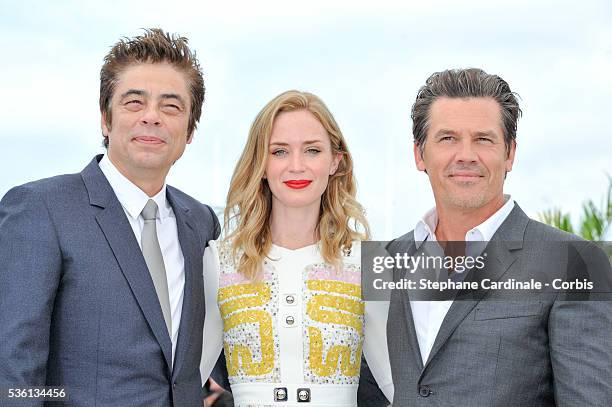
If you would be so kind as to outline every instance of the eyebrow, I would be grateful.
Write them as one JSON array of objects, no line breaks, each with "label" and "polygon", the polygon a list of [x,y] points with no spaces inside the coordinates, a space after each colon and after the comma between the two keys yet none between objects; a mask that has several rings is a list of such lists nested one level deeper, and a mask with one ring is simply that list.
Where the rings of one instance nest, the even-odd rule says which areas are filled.
[{"label": "eyebrow", "polygon": [[[497,135],[494,131],[490,130],[488,131],[477,131],[472,134],[477,137],[482,136],[493,137],[497,137]],[[459,134],[455,131],[448,129],[439,129],[441,130],[437,131],[434,137],[438,137],[444,135],[455,135]]]},{"label": "eyebrow", "polygon": [[[319,143],[323,143],[323,141],[321,140],[308,140],[304,142],[301,144],[304,145]],[[289,143],[279,142],[273,142],[275,143],[270,143],[270,145],[287,146],[289,146]]]},{"label": "eyebrow", "polygon": [[146,95],[146,92],[142,90],[133,89],[129,89],[129,90],[125,92],[121,95],[121,99],[123,99],[131,95],[144,96]]},{"label": "eyebrow", "polygon": [[[121,100],[122,100],[127,97],[132,95],[141,96],[148,96],[148,92],[145,91],[140,89],[129,89],[121,95]],[[160,95],[161,100],[162,99],[174,99],[178,101],[183,105],[185,105],[185,101],[183,97],[178,94],[172,93],[165,93]]]},{"label": "eyebrow", "polygon": [[475,136],[485,136],[493,138],[497,137],[497,133],[496,133],[492,131],[479,131],[475,133]]},{"label": "eyebrow", "polygon": [[183,98],[179,94],[169,93],[168,93],[160,95],[161,99],[174,99],[178,101],[182,104],[185,105],[185,102]]},{"label": "eyebrow", "polygon": [[434,137],[438,137],[444,135],[457,135],[457,132],[454,131],[449,129],[439,129],[434,135]]}]

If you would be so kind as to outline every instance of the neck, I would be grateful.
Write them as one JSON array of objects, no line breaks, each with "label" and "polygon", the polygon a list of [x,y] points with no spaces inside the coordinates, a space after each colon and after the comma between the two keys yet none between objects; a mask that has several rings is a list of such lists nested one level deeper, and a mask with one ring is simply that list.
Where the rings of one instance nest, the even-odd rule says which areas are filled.
[{"label": "neck", "polygon": [[468,231],[483,223],[499,210],[505,204],[503,194],[501,196],[478,208],[462,208],[452,207],[436,204],[436,209],[438,217],[438,223],[435,231],[436,239],[440,241],[464,241]]},{"label": "neck", "polygon": [[108,157],[112,164],[116,167],[119,172],[140,189],[147,194],[147,196],[152,197],[159,193],[162,188],[163,187],[168,170],[164,171],[155,171],[151,169],[145,169],[129,167],[122,165],[119,161],[114,159],[109,152]]},{"label": "neck", "polygon": [[293,250],[314,244],[318,241],[316,229],[319,217],[319,211],[320,201],[314,205],[306,207],[295,208],[278,205],[273,199],[270,225],[271,231],[272,242],[279,246]]}]

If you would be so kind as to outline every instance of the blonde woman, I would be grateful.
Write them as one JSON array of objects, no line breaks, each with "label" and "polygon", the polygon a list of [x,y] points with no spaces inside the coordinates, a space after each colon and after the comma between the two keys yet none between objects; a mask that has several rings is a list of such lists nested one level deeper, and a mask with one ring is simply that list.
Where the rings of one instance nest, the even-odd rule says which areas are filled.
[{"label": "blonde woman", "polygon": [[362,302],[360,284],[360,240],[368,237],[368,226],[361,206],[355,199],[356,190],[352,160],[342,133],[330,112],[316,95],[297,91],[289,91],[279,95],[266,105],[254,121],[244,150],[232,177],[225,212],[226,238],[211,243],[204,254],[206,302],[203,356],[201,372],[204,379],[209,375],[222,347],[225,351],[231,388],[236,406],[296,405],[305,402],[312,406],[356,406],[362,348],[373,374],[386,397],[391,401],[393,391],[385,335],[386,316],[374,314],[375,306]]}]

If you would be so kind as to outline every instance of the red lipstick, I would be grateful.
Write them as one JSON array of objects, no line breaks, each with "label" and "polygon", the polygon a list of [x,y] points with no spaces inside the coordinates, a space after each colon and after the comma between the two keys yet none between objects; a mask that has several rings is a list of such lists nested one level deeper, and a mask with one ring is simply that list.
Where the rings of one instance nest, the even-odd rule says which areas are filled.
[{"label": "red lipstick", "polygon": [[311,184],[312,180],[290,180],[284,182],[287,186],[293,189],[302,189],[306,187]]}]

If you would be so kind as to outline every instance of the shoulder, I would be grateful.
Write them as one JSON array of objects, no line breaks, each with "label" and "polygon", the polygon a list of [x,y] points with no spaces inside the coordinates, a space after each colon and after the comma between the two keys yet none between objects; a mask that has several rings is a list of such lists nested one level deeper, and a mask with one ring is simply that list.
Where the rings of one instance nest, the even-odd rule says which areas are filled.
[{"label": "shoulder", "polygon": [[414,242],[414,231],[411,231],[403,235],[394,239],[387,244],[386,248],[389,253],[393,253],[403,251],[405,251],[410,244],[411,246]]},{"label": "shoulder", "polygon": [[235,273],[243,252],[239,248],[234,254],[233,245],[233,239],[222,238],[220,237],[215,240],[209,242],[209,246],[212,246],[212,250],[216,255],[218,259],[220,270],[222,274],[231,273]]},{"label": "shoulder", "polygon": [[578,236],[556,228],[533,219],[529,217],[529,221],[525,230],[525,240],[532,241],[563,241],[572,242],[585,241],[584,239]]},{"label": "shoulder", "polygon": [[84,188],[84,184],[79,173],[75,174],[65,174],[42,179],[30,182],[14,187],[8,191],[6,195],[13,193],[24,194],[30,194],[42,196],[51,196],[65,193],[67,191],[74,191],[75,188]]},{"label": "shoulder", "polygon": [[2,199],[2,206],[9,206],[17,204],[21,206],[33,206],[44,205],[48,203],[55,204],[79,194],[86,196],[86,190],[80,174],[66,174],[38,180],[34,181],[11,188]]},{"label": "shoulder", "polygon": [[197,224],[197,227],[203,230],[209,230],[213,233],[211,239],[215,239],[219,236],[220,230],[220,226],[217,215],[211,206],[202,203],[191,196],[176,188],[169,185],[167,187],[168,194],[177,205],[188,210]]},{"label": "shoulder", "polygon": [[193,211],[204,216],[209,216],[214,215],[213,209],[208,205],[202,203],[196,199],[182,191],[169,185],[168,184],[167,189],[168,193],[176,203],[190,211]]},{"label": "shoulder", "polygon": [[21,236],[31,240],[41,241],[45,239],[55,239],[57,235],[57,224],[66,221],[73,221],[79,212],[76,206],[81,202],[88,202],[87,194],[79,174],[65,175],[40,180],[17,186],[8,191],[0,201],[0,229],[2,234],[6,233],[14,238]]}]

